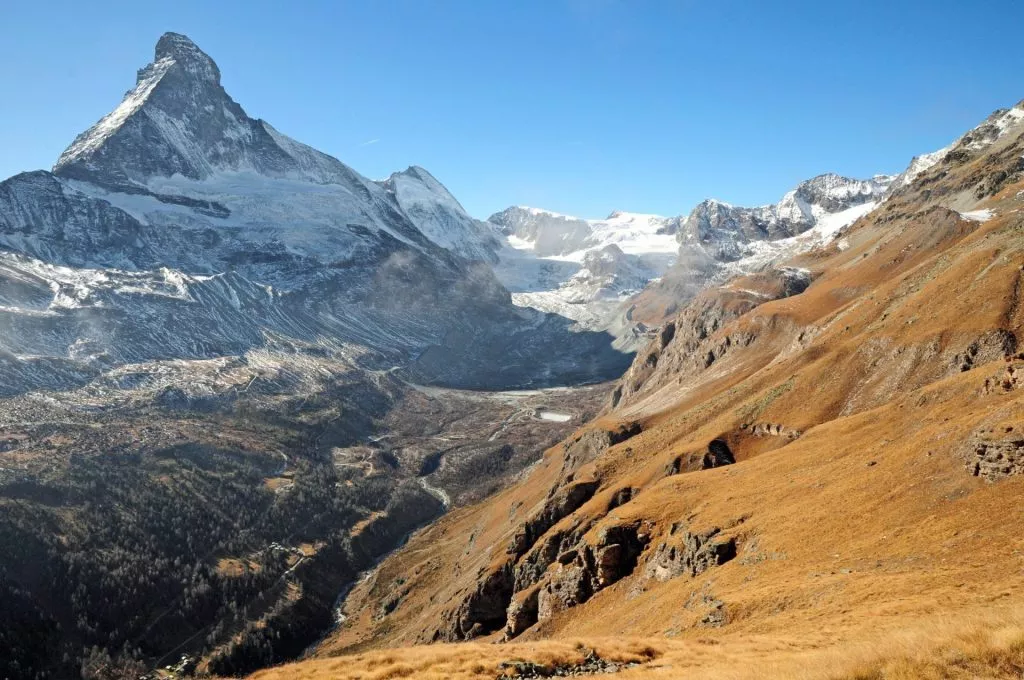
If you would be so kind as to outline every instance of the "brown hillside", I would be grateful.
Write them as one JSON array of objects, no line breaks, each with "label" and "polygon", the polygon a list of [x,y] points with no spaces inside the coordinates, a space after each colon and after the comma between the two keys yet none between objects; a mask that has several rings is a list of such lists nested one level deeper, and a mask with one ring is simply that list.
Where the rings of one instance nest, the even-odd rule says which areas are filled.
[{"label": "brown hillside", "polygon": [[[623,666],[620,677],[681,677],[683,669],[707,677],[765,676],[800,677],[1019,677],[1024,661],[1021,576],[1024,563],[1020,500],[1024,491],[1024,358],[1018,346],[1024,331],[1024,165],[1024,139],[1012,134],[981,148],[966,137],[942,162],[844,233],[843,242],[790,263],[811,270],[812,284],[801,293],[773,283],[777,274],[703,293],[677,313],[670,338],[663,333],[642,351],[617,390],[616,407],[557,446],[520,482],[474,506],[452,512],[414,537],[353,590],[346,603],[347,621],[318,648],[317,656],[360,655],[264,672],[257,677],[497,677],[499,661],[540,653],[548,666],[589,648]],[[374,650],[472,639],[478,642],[456,647]],[[987,222],[957,211],[992,209]],[[500,648],[478,643],[512,641]]]}]

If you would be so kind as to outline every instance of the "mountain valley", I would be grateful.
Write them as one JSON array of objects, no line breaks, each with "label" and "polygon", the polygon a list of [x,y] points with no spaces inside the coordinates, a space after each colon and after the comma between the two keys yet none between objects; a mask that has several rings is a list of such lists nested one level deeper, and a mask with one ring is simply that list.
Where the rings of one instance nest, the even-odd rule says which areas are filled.
[{"label": "mountain valley", "polygon": [[800,183],[774,204],[743,208],[710,198],[674,217],[620,211],[588,220],[519,205],[476,220],[435,176],[416,165],[377,181],[249,116],[225,91],[218,65],[184,34],[166,33],[118,107],[74,140],[49,171],[29,171],[0,182],[0,650],[0,678],[457,678],[500,679],[614,674],[618,677],[1011,678],[1024,672],[1019,499],[1024,487],[1024,302],[1024,103],[999,111],[944,149],[914,158],[902,174],[855,179],[827,172]]}]

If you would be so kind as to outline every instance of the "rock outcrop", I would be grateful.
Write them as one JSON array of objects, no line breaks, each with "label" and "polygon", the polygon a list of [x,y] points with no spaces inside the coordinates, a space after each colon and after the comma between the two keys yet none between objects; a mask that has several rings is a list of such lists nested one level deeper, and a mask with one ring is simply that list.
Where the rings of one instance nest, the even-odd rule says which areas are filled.
[{"label": "rock outcrop", "polygon": [[446,614],[444,623],[435,632],[434,639],[450,641],[470,639],[502,629],[510,617],[521,626],[525,620],[535,622],[536,597],[513,601],[514,594],[535,583],[561,548],[562,534],[547,533],[552,526],[575,511],[593,496],[598,484],[594,481],[577,481],[554,489],[542,506],[519,526],[506,549],[506,558],[480,578],[476,588],[461,600],[457,606]]},{"label": "rock outcrop", "polygon": [[507,552],[517,558],[523,555],[537,540],[542,535],[556,523],[576,510],[593,496],[598,486],[597,481],[580,481],[571,483],[555,490],[551,498],[545,502],[540,511],[525,521],[514,535]]},{"label": "rock outcrop", "polygon": [[779,423],[771,423],[764,422],[760,423],[750,424],[745,423],[741,425],[741,429],[745,430],[755,437],[783,437],[789,439],[797,439],[802,435],[801,431]]},{"label": "rock outcrop", "polygon": [[986,379],[983,388],[983,394],[1008,393],[1021,388],[1024,383],[1024,353],[1013,357],[1006,357],[1006,366],[1001,372]]},{"label": "rock outcrop", "polygon": [[1010,425],[997,428],[983,428],[973,434],[963,447],[962,454],[968,469],[974,476],[981,477],[991,482],[999,481],[1013,475],[1024,474],[1024,432]]},{"label": "rock outcrop", "polygon": [[615,430],[591,429],[563,443],[563,462],[562,466],[563,478],[567,479],[571,477],[576,470],[595,459],[610,448],[640,434],[643,426],[635,422],[620,424]]},{"label": "rock outcrop", "polygon": [[[635,569],[638,558],[650,539],[636,524],[605,527],[600,530],[593,544],[583,540],[576,546],[559,554],[538,585],[527,592],[515,609],[511,611],[505,629],[506,638],[514,637],[534,623],[547,620],[559,612],[586,602],[596,593],[620,580]],[[534,597],[536,601],[535,611],[533,604]],[[530,620],[533,613],[537,618]]]},{"label": "rock outcrop", "polygon": [[704,531],[692,532],[682,523],[674,523],[670,529],[668,538],[658,544],[653,553],[647,560],[644,570],[644,577],[664,581],[684,575],[695,577],[708,569],[725,563],[736,557],[737,550],[735,537],[722,537],[722,529],[715,527]]},{"label": "rock outcrop", "polygon": [[955,354],[951,362],[951,369],[955,371],[964,372],[972,369],[977,366],[1013,355],[1017,348],[1017,339],[1014,333],[1005,329],[994,329],[983,334],[971,343],[962,351]]}]

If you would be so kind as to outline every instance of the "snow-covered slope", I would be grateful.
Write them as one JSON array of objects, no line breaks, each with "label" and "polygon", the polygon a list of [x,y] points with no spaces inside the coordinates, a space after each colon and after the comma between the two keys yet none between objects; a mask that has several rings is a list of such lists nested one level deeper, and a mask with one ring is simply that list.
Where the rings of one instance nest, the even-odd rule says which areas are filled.
[{"label": "snow-covered slope", "polygon": [[678,249],[673,237],[677,224],[676,220],[653,215],[616,211],[604,219],[582,219],[535,208],[516,206],[492,215],[488,221],[498,226],[514,248],[531,251],[539,257],[557,256],[568,261],[582,262],[587,252],[614,244],[627,254],[645,254],[662,253],[671,255]]},{"label": "snow-covered slope", "polygon": [[395,173],[380,184],[391,193],[405,214],[429,240],[467,259],[493,262],[497,259],[495,253],[501,246],[493,226],[470,217],[459,203],[441,183],[422,167],[412,166],[404,171]]}]

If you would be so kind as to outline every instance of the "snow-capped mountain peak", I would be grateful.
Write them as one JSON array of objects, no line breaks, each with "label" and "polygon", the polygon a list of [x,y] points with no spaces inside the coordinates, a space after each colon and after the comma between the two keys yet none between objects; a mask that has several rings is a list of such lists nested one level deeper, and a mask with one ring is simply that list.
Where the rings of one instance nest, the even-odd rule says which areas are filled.
[{"label": "snow-capped mountain peak", "polygon": [[746,254],[745,247],[748,243],[790,238],[813,228],[817,225],[827,223],[831,234],[838,215],[846,216],[851,209],[866,206],[854,213],[860,214],[874,206],[886,194],[895,177],[879,175],[867,180],[852,179],[833,173],[826,173],[802,182],[785,194],[778,203],[755,207],[739,207],[713,199],[701,201],[682,222],[678,234],[679,242],[685,246],[699,245],[716,259],[726,261],[738,259]]},{"label": "snow-capped mountain peak", "polygon": [[339,161],[285,136],[261,120],[250,118],[220,85],[220,72],[214,61],[185,36],[168,32],[157,41],[154,61],[139,71],[135,87],[127,92],[119,106],[83,133],[62,153],[52,171],[59,176],[109,187],[148,188],[154,178],[180,177],[197,182],[225,173],[246,173],[273,178],[284,178],[322,184],[362,185],[369,182]]},{"label": "snow-capped mountain peak", "polygon": [[159,63],[165,60],[170,60],[194,76],[211,82],[220,85],[220,71],[214,61],[186,36],[178,33],[168,32],[161,36],[156,45],[155,52],[155,62]]},{"label": "snow-capped mountain peak", "polygon": [[79,385],[125,363],[231,357],[276,342],[300,352],[312,346],[312,362],[325,353],[406,369],[422,380],[481,385],[500,373],[512,384],[559,380],[567,374],[603,379],[622,368],[624,358],[599,335],[573,335],[588,359],[585,367],[569,352],[553,354],[547,343],[565,344],[566,320],[517,309],[490,269],[470,260],[493,260],[498,244],[494,227],[470,217],[448,190],[426,170],[414,166],[379,183],[369,180],[336,159],[280,133],[264,121],[250,117],[223,89],[217,64],[184,35],[167,33],[158,40],[153,61],[138,72],[135,85],[113,111],[80,135],[59,158],[53,172],[23,173],[0,183],[0,345],[14,357],[0,362],[0,394],[37,388]]}]

